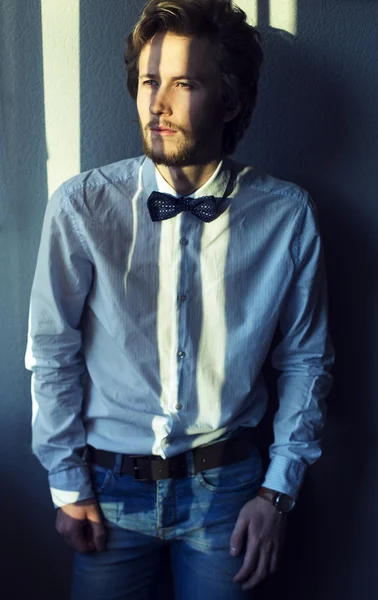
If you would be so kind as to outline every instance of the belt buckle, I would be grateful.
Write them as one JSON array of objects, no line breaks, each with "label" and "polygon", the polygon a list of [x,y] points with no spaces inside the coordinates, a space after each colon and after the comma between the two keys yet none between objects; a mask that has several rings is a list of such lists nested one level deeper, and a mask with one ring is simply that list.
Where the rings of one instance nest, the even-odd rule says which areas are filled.
[{"label": "belt buckle", "polygon": [[131,458],[133,463],[134,475],[133,474],[134,481],[147,482],[152,480],[150,479],[140,477],[139,472],[139,468],[136,461],[139,458],[146,458],[146,456],[138,455],[130,455],[129,458]]}]

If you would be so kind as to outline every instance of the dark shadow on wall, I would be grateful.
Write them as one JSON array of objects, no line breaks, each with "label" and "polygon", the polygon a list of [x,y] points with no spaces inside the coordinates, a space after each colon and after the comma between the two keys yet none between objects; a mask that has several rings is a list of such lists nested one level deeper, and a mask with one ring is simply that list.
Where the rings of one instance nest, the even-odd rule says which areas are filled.
[{"label": "dark shadow on wall", "polygon": [[81,172],[129,157],[142,154],[140,149],[136,108],[128,96],[126,84],[126,72],[123,59],[126,37],[126,29],[137,21],[143,3],[136,2],[130,3],[123,0],[114,0],[110,3],[80,2],[80,91],[81,113]]},{"label": "dark shadow on wall", "polygon": [[[346,2],[328,0],[321,3],[299,3],[297,37],[268,27],[267,2],[261,2],[260,23],[265,51],[265,61],[258,105],[251,128],[238,151],[237,157],[279,177],[297,182],[310,191],[318,207],[328,272],[331,333],[337,353],[334,388],[328,402],[329,413],[325,436],[323,457],[309,472],[295,512],[289,519],[288,538],[279,572],[259,588],[258,600],[267,600],[278,596],[284,600],[328,600],[376,597],[375,570],[372,557],[377,553],[376,529],[377,473],[376,363],[378,358],[376,318],[377,292],[377,240],[378,212],[376,203],[378,140],[378,117],[375,109],[378,85],[375,25],[378,21],[378,6],[371,2]],[[265,451],[269,438],[270,419],[264,419]],[[270,371],[270,388],[274,383],[274,374]]]},{"label": "dark shadow on wall", "polygon": [[[8,315],[1,323],[2,342],[0,349],[1,366],[5,376],[0,390],[5,402],[11,391],[12,375],[17,374],[16,380],[19,385],[22,356],[14,353],[26,339],[25,325],[27,320],[27,300],[38,243],[33,227],[37,221],[39,229],[47,198],[46,150],[44,116],[41,25],[39,3],[34,4],[33,11],[27,11],[19,4],[6,0],[0,4],[0,184],[0,233],[1,237],[0,286],[1,315]],[[22,371],[21,380],[27,374]],[[21,319],[23,328],[19,327]]]}]

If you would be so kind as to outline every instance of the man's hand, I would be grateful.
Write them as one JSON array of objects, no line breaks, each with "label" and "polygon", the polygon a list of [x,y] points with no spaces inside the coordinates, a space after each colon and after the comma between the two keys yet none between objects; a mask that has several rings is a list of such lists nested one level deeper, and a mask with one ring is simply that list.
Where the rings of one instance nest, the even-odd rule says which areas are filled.
[{"label": "man's hand", "polygon": [[242,583],[242,590],[251,589],[263,580],[268,574],[276,571],[279,557],[284,541],[286,526],[286,516],[279,513],[276,508],[267,501],[258,496],[244,505],[239,514],[230,542],[230,551],[232,555],[237,556],[245,546],[245,557],[242,567],[233,579],[234,582]]},{"label": "man's hand", "polygon": [[102,519],[99,507],[95,497],[72,504],[66,505],[58,509],[56,520],[56,529],[63,537],[67,543],[80,553],[89,553],[96,550],[100,551],[104,549],[106,540],[106,531]]}]

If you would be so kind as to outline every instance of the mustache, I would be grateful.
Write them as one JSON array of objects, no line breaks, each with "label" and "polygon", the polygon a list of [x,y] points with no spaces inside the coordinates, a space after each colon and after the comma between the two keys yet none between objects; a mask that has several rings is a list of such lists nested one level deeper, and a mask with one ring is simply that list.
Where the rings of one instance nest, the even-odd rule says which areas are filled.
[{"label": "mustache", "polygon": [[150,121],[145,127],[146,130],[151,128],[152,127],[158,127],[165,128],[177,131],[179,131],[183,132],[183,129],[172,123],[168,122],[160,122]]}]

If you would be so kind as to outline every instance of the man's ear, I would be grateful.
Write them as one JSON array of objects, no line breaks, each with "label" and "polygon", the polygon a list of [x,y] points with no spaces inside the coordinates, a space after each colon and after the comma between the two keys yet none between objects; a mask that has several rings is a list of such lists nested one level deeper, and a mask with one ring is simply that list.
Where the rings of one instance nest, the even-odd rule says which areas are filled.
[{"label": "man's ear", "polygon": [[235,103],[231,104],[231,103],[227,104],[224,110],[222,119],[224,123],[226,123],[232,121],[237,115],[240,111],[242,106],[240,102]]}]

